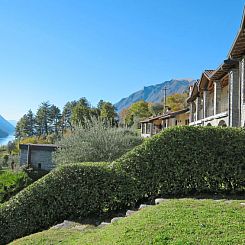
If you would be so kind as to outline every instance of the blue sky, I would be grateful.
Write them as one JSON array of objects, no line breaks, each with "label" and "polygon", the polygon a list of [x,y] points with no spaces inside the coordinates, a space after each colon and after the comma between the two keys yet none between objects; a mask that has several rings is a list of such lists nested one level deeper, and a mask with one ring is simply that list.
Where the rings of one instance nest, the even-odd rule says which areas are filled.
[{"label": "blue sky", "polygon": [[49,0],[0,0],[0,114],[8,119],[18,119],[31,108],[35,112],[40,103],[48,100],[62,109],[63,105],[68,101],[79,99],[85,96],[94,106],[101,98],[114,103],[145,86],[162,82],[174,78],[199,78],[201,73],[205,69],[215,69],[226,57],[240,25],[243,10],[244,0],[184,0]]}]

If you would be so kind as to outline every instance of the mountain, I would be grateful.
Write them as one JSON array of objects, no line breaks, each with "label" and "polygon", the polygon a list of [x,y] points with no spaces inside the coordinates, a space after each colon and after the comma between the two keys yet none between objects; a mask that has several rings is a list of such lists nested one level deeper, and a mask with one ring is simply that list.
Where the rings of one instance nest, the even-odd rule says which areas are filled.
[{"label": "mountain", "polygon": [[4,138],[8,136],[8,133],[5,132],[0,129],[0,138]]},{"label": "mountain", "polygon": [[128,107],[132,104],[140,100],[144,100],[148,102],[152,102],[156,103],[161,101],[164,97],[164,92],[163,90],[166,86],[167,90],[166,92],[167,96],[176,93],[183,93],[183,92],[188,90],[189,86],[193,84],[197,81],[193,79],[171,79],[173,80],[163,82],[163,83],[158,84],[145,87],[143,89],[136,92],[121,100],[115,104],[115,106],[118,112],[122,111],[123,109]]},{"label": "mountain", "polygon": [[15,127],[0,115],[0,137],[5,137],[13,133],[15,129]]},{"label": "mountain", "polygon": [[17,121],[15,120],[8,120],[8,122],[14,126],[15,128],[17,124]]}]

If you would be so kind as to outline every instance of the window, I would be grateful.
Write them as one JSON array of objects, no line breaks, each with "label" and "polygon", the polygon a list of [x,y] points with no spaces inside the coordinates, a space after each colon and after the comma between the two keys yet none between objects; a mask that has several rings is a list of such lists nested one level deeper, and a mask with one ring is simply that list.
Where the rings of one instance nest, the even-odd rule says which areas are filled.
[{"label": "window", "polygon": [[38,169],[41,169],[41,163],[38,163]]}]

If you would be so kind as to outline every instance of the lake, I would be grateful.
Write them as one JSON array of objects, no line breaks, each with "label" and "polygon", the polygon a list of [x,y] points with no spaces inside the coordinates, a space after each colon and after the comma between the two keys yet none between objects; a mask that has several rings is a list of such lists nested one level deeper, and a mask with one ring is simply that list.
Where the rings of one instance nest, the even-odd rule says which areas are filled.
[{"label": "lake", "polygon": [[14,135],[9,135],[9,136],[4,138],[0,138],[0,146],[5,145],[7,145],[9,141],[11,141],[15,139]]}]

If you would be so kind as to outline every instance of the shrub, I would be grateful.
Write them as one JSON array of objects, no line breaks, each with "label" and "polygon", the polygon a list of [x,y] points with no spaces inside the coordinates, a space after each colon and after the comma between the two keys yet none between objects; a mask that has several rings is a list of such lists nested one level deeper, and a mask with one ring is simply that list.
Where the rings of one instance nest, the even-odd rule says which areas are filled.
[{"label": "shrub", "polygon": [[[134,193],[130,189],[130,180],[126,180],[121,174],[116,174],[114,170],[108,167],[108,164],[104,163],[94,164],[73,164],[61,166],[26,188],[1,207],[0,212],[0,243],[6,243],[14,239],[49,227],[68,218],[71,219],[81,217],[85,217],[89,215],[98,215],[102,213],[122,207],[132,200],[130,193]],[[124,191],[128,189],[129,194]]]},{"label": "shrub", "polygon": [[205,127],[176,127],[165,130],[160,134],[148,140],[142,145],[129,152],[113,163],[114,167],[118,170],[137,180],[137,189],[141,196],[148,195],[177,195],[182,196],[197,193],[236,193],[244,191],[245,163],[245,130],[237,128]]},{"label": "shrub", "polygon": [[92,215],[99,215],[104,212],[119,209],[134,204],[146,196],[169,195],[180,196],[198,193],[244,193],[245,147],[245,131],[241,129],[227,128],[195,127],[175,127],[164,131],[160,134],[146,141],[111,164],[102,163],[94,164],[73,164],[61,166],[44,177],[33,183],[0,207],[0,243],[6,243],[14,239],[49,227],[66,219],[81,218]]},{"label": "shrub", "polygon": [[27,175],[27,174],[22,171],[18,172],[6,171],[0,171],[0,203],[2,203],[6,201],[30,184],[32,182],[30,178]]},{"label": "shrub", "polygon": [[57,144],[62,146],[60,147],[55,154],[55,160],[56,164],[70,163],[79,162],[93,162],[108,161],[112,161],[118,158],[125,153],[134,147],[142,142],[142,138],[135,132],[129,129],[123,128],[112,127],[109,123],[95,118],[90,119],[92,120],[86,120],[84,124],[78,127],[76,127],[73,133],[65,137],[59,142]]}]

